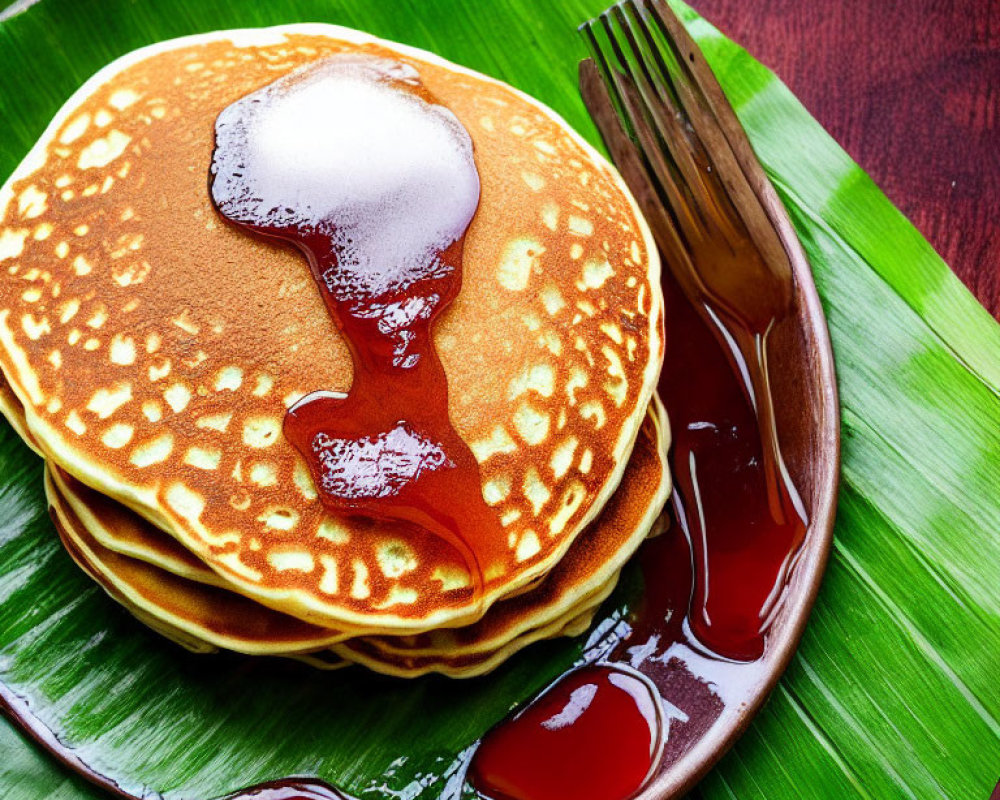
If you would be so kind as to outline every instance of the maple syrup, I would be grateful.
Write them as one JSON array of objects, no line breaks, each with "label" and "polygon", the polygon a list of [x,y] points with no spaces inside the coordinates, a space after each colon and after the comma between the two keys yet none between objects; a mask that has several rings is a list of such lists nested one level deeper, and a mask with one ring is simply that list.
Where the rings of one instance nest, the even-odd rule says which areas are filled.
[{"label": "maple syrup", "polygon": [[452,544],[472,575],[472,592],[481,593],[484,569],[505,555],[506,537],[495,514],[484,504],[478,462],[449,421],[447,380],[431,336],[433,323],[461,289],[463,239],[478,206],[480,184],[470,136],[454,115],[434,100],[410,65],[370,55],[326,58],[234,102],[217,117],[211,191],[217,209],[227,220],[248,231],[292,243],[304,252],[327,308],[348,343],[355,375],[347,395],[315,390],[287,410],[283,432],[307,462],[324,505],[333,513],[358,515],[417,526]]}]

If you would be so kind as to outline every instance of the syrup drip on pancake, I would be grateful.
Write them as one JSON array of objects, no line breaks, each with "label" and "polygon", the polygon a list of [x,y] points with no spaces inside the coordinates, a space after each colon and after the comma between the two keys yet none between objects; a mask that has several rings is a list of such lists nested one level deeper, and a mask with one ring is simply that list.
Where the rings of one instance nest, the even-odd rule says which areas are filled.
[{"label": "syrup drip on pancake", "polygon": [[328,310],[347,341],[353,357],[354,382],[347,396],[315,390],[287,412],[283,433],[307,461],[324,505],[333,512],[413,524],[449,542],[460,554],[471,572],[474,592],[481,593],[484,569],[503,554],[505,536],[498,520],[483,501],[478,463],[449,421],[447,379],[431,338],[432,323],[460,290],[463,239],[478,205],[480,185],[470,137],[455,115],[434,101],[411,66],[396,61],[366,56],[333,57],[292,74],[233,103],[217,117],[211,193],[220,214],[243,229],[293,243],[304,252]]}]

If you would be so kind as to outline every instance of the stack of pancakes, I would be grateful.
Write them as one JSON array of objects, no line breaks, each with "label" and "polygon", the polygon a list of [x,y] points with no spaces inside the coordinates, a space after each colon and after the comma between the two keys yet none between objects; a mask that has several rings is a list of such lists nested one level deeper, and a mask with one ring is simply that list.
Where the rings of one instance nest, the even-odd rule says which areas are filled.
[{"label": "stack of pancakes", "polygon": [[[46,461],[46,490],[60,537],[77,563],[138,619],[192,650],[304,656],[325,667],[349,661],[403,677],[434,671],[461,677],[488,671],[533,640],[582,632],[611,590],[624,563],[656,525],[669,490],[666,418],[654,392],[663,346],[659,263],[647,228],[617,173],[554,113],[512,88],[424,53],[329,25],[213,33],[155,45],[118,60],[91,79],[69,100],[0,193],[0,407],[16,430]],[[316,59],[359,52],[405,61],[471,134],[482,188],[479,207],[464,244],[462,291],[433,330],[447,377],[450,420],[479,463],[483,499],[504,527],[505,557],[485,566],[481,593],[449,544],[417,528],[327,513],[301,457],[281,434],[287,408],[312,390],[346,391],[352,382],[352,360],[299,253],[228,226],[211,205],[207,185],[215,118],[231,102]]]}]

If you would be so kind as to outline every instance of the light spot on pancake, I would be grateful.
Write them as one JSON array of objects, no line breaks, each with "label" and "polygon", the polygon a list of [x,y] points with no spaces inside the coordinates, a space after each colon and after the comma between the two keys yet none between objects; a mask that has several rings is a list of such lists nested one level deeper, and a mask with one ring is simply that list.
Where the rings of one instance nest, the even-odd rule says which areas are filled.
[{"label": "light spot on pancake", "polygon": [[376,610],[382,610],[399,605],[412,605],[418,600],[419,596],[418,592],[412,588],[397,586],[391,586],[385,600],[375,606]]},{"label": "light spot on pancake", "polygon": [[60,411],[62,407],[62,401],[57,397],[52,397],[48,402],[46,406],[46,411],[50,414],[54,415]]},{"label": "light spot on pancake", "polygon": [[191,390],[185,385],[181,383],[174,383],[163,392],[163,397],[174,413],[180,413],[186,408],[192,396]]},{"label": "light spot on pancake", "polygon": [[205,501],[203,497],[183,483],[175,482],[168,487],[165,496],[166,503],[176,514],[189,521],[197,521],[205,509]]},{"label": "light spot on pancake", "polygon": [[522,171],[521,176],[528,187],[533,191],[538,192],[545,188],[546,182],[544,178],[538,174],[527,171]]},{"label": "light spot on pancake", "polygon": [[[293,391],[286,395],[282,400],[282,401],[286,408],[289,408],[303,398],[307,393],[303,391]],[[334,395],[339,393],[330,393]]]},{"label": "light spot on pancake", "polygon": [[73,346],[77,344],[82,336],[82,334],[79,330],[74,328],[69,333],[67,336],[67,341],[69,345]]},{"label": "light spot on pancake", "polygon": [[293,550],[277,549],[268,553],[267,559],[269,564],[278,572],[295,571],[306,573],[311,573],[315,568],[315,562],[313,557],[309,552],[302,550]]},{"label": "light spot on pancake", "polygon": [[577,438],[571,436],[559,444],[554,450],[550,460],[550,466],[556,479],[561,479],[568,471],[571,467],[575,451],[579,443]]},{"label": "light spot on pancake", "polygon": [[42,215],[47,209],[47,201],[48,195],[38,189],[36,185],[32,184],[23,190],[18,197],[18,212],[23,219],[34,219]]},{"label": "light spot on pancake", "polygon": [[106,446],[113,449],[119,449],[130,442],[134,434],[134,429],[132,425],[121,423],[115,423],[108,427],[103,433],[101,439],[102,443]]},{"label": "light spot on pancake", "polygon": [[87,427],[75,410],[71,410],[67,415],[65,422],[66,427],[74,433],[80,436],[84,435],[87,431]]},{"label": "light spot on pancake", "polygon": [[91,121],[91,116],[88,112],[79,115],[69,122],[64,128],[59,138],[59,142],[65,145],[71,144],[84,134],[89,126]]},{"label": "light spot on pancake", "polygon": [[121,334],[115,334],[111,340],[109,348],[109,358],[111,363],[124,366],[131,365],[136,360],[136,350],[134,340]]},{"label": "light spot on pancake", "polygon": [[518,447],[502,425],[495,425],[488,438],[472,442],[469,446],[477,460],[481,464],[498,454],[515,452]]},{"label": "light spot on pancake", "polygon": [[602,332],[618,345],[622,345],[624,340],[622,331],[620,327],[613,323],[608,322],[606,323],[602,323],[599,327]]},{"label": "light spot on pancake", "polygon": [[254,396],[262,397],[267,395],[273,387],[274,383],[273,379],[269,375],[263,374],[257,375],[255,386],[252,392]]},{"label": "light spot on pancake", "polygon": [[495,128],[494,123],[491,117],[487,116],[482,116],[479,120],[480,126],[485,130],[492,132]]},{"label": "light spot on pancake", "polygon": [[262,543],[258,537],[251,537],[249,540],[249,546],[251,551],[256,552],[260,551],[263,547]]},{"label": "light spot on pancake", "polygon": [[524,532],[521,536],[516,549],[516,557],[519,562],[524,561],[536,555],[541,549],[541,544],[537,535],[534,531],[529,529]]},{"label": "light spot on pancake", "polygon": [[539,295],[545,310],[550,316],[553,316],[566,306],[566,302],[556,285],[549,283],[540,291]]},{"label": "light spot on pancake", "polygon": [[33,233],[33,238],[37,241],[43,241],[49,238],[54,229],[53,225],[49,223],[42,223],[36,227]]},{"label": "light spot on pancake", "polygon": [[84,350],[89,351],[96,351],[100,346],[100,340],[95,337],[91,337],[86,340],[83,345]]},{"label": "light spot on pancake", "polygon": [[582,290],[601,288],[608,279],[614,276],[615,272],[607,259],[589,259],[583,265],[582,280],[577,286]]},{"label": "light spot on pancake", "polygon": [[77,276],[84,276],[88,274],[92,271],[92,266],[88,260],[82,255],[77,255],[73,260],[72,265]]},{"label": "light spot on pancake", "polygon": [[316,534],[317,537],[338,545],[346,544],[350,539],[350,534],[343,524],[331,517],[326,517],[322,519],[317,527]]},{"label": "light spot on pancake", "polygon": [[548,364],[527,365],[518,376],[512,379],[508,385],[508,400],[513,400],[528,392],[533,392],[543,397],[551,397],[554,392],[555,384],[555,370]]},{"label": "light spot on pancake", "polygon": [[482,492],[485,502],[489,505],[496,505],[504,500],[508,497],[511,490],[511,478],[505,474],[491,478],[484,483]]},{"label": "light spot on pancake", "polygon": [[21,296],[23,301],[30,303],[36,302],[42,298],[42,290],[36,287],[32,287],[24,291]]},{"label": "light spot on pancake", "polygon": [[244,511],[248,509],[252,503],[252,499],[250,495],[246,490],[241,488],[232,494],[229,499],[229,503],[232,508],[238,511]]},{"label": "light spot on pancake", "polygon": [[588,475],[593,465],[593,453],[591,449],[588,448],[584,450],[581,456],[579,467],[580,472]]},{"label": "light spot on pancake", "polygon": [[285,532],[290,531],[298,524],[299,518],[299,513],[293,509],[286,507],[270,507],[257,517],[258,521],[263,523],[269,529]]},{"label": "light spot on pancake", "polygon": [[98,127],[105,127],[113,121],[113,117],[106,109],[101,109],[94,115],[94,124]]},{"label": "light spot on pancake", "polygon": [[205,415],[198,418],[195,423],[196,427],[225,433],[232,418],[232,412],[225,412],[213,414]]},{"label": "light spot on pancake", "polygon": [[619,355],[611,347],[604,345],[601,351],[608,362],[607,372],[611,379],[604,384],[605,391],[609,394],[616,406],[621,407],[627,398],[628,392],[628,380]]},{"label": "light spot on pancake", "polygon": [[166,108],[162,106],[154,106],[150,111],[151,116],[157,119],[163,119],[166,115]]},{"label": "light spot on pancake", "polygon": [[22,254],[25,240],[28,234],[28,230],[16,230],[7,229],[0,232],[0,261],[16,258]]},{"label": "light spot on pancake", "polygon": [[173,436],[169,433],[164,433],[134,448],[130,455],[130,462],[136,466],[142,468],[164,462],[171,454],[174,442]]},{"label": "light spot on pancake", "polygon": [[641,254],[639,245],[637,241],[633,240],[630,244],[630,252],[631,258],[634,263],[638,264],[642,263]]},{"label": "light spot on pancake", "polygon": [[440,582],[442,591],[447,592],[465,588],[470,585],[470,577],[467,571],[454,566],[442,566],[435,569],[431,575],[431,579]]},{"label": "light spot on pancake", "polygon": [[630,362],[635,362],[636,354],[638,347],[638,343],[634,337],[628,335],[626,342],[627,357]]},{"label": "light spot on pancake", "polygon": [[543,347],[554,355],[559,356],[562,350],[562,344],[557,334],[551,328],[543,331],[539,334],[538,341],[539,346]]},{"label": "light spot on pancake", "polygon": [[132,262],[116,265],[112,270],[111,275],[115,283],[124,288],[133,285],[137,285],[143,283],[151,271],[152,267],[148,261],[143,260],[136,262]]},{"label": "light spot on pancake", "polygon": [[568,219],[568,227],[571,233],[578,236],[587,237],[592,236],[594,229],[593,222],[583,217],[576,215],[570,215]]},{"label": "light spot on pancake", "polygon": [[376,557],[380,570],[387,578],[396,579],[413,570],[418,566],[416,556],[412,549],[403,541],[396,540],[382,543],[376,548]]},{"label": "light spot on pancake", "polygon": [[68,186],[72,183],[73,179],[71,175],[67,174],[63,174],[55,180],[54,184],[56,188],[64,188]]},{"label": "light spot on pancake", "polygon": [[86,325],[96,330],[101,328],[106,322],[108,318],[108,313],[106,307],[102,304],[95,309],[90,318],[86,321]]},{"label": "light spot on pancake", "polygon": [[152,332],[147,335],[145,347],[147,353],[152,354],[158,351],[162,343],[162,340],[159,334],[155,332]]},{"label": "light spot on pancake", "polygon": [[90,411],[96,414],[101,419],[106,419],[114,413],[123,405],[132,399],[132,387],[130,382],[121,382],[113,384],[109,389],[101,388],[94,392],[86,407]]},{"label": "light spot on pancake", "polygon": [[189,311],[186,309],[179,315],[172,319],[172,323],[179,328],[192,335],[198,335],[200,328],[190,317]]},{"label": "light spot on pancake", "polygon": [[239,551],[230,551],[215,557],[222,565],[241,577],[254,582],[259,582],[263,576],[259,571],[250,567],[241,561]]},{"label": "light spot on pancake", "polygon": [[69,254],[70,250],[69,244],[65,241],[60,241],[56,246],[54,250],[55,253],[58,258],[63,259]]},{"label": "light spot on pancake", "polygon": [[59,369],[62,365],[62,359],[61,352],[57,349],[50,352],[47,358],[50,363],[55,369]]},{"label": "light spot on pancake", "polygon": [[[592,303],[586,300],[578,300],[575,304],[577,308],[585,313],[588,317],[592,317],[596,315],[598,310]],[[581,336],[578,340],[583,341]],[[581,350],[585,348],[577,348]]]},{"label": "light spot on pancake", "polygon": [[550,422],[550,417],[548,413],[535,408],[527,403],[522,403],[515,412],[513,418],[515,429],[521,438],[529,445],[537,445],[544,441],[548,433]]},{"label": "light spot on pancake", "polygon": [[504,513],[501,517],[501,525],[504,527],[508,527],[522,517],[522,513],[520,509],[515,508]]},{"label": "light spot on pancake", "polygon": [[112,129],[105,137],[96,139],[81,150],[77,163],[78,169],[103,168],[121,156],[128,144],[132,141],[132,137],[116,129]]},{"label": "light spot on pancake", "polygon": [[217,373],[214,387],[217,392],[227,390],[235,391],[241,386],[243,378],[243,370],[237,366],[225,366]]},{"label": "light spot on pancake", "polygon": [[542,221],[546,228],[553,232],[557,229],[559,214],[559,208],[557,204],[551,201],[547,201],[543,206],[541,210],[541,215]]},{"label": "light spot on pancake", "polygon": [[112,93],[109,99],[109,104],[115,109],[119,111],[123,111],[137,101],[141,97],[138,93],[131,89],[118,89]]},{"label": "light spot on pancake", "polygon": [[267,462],[258,462],[252,465],[250,472],[250,478],[251,482],[259,486],[264,487],[272,486],[277,484],[277,470],[274,464]]},{"label": "light spot on pancake", "polygon": [[71,189],[67,189],[62,192],[60,196],[64,202],[68,202],[72,200],[75,196],[75,192]]},{"label": "light spot on pancake", "polygon": [[200,469],[210,471],[217,469],[221,461],[222,453],[218,448],[207,448],[195,445],[188,448],[185,454],[184,463],[190,466]]},{"label": "light spot on pancake", "polygon": [[535,332],[541,328],[542,322],[539,316],[532,312],[529,312],[522,315],[522,319],[529,331]]},{"label": "light spot on pancake", "polygon": [[260,449],[269,447],[278,440],[281,429],[280,422],[272,417],[260,416],[249,417],[243,424],[242,439],[247,446]]},{"label": "light spot on pancake", "polygon": [[573,481],[563,492],[558,510],[551,517],[549,523],[549,531],[552,536],[562,533],[570,519],[580,507],[587,494],[584,485],[578,481]]},{"label": "light spot on pancake", "polygon": [[593,419],[595,430],[599,430],[606,424],[607,416],[605,411],[601,402],[597,400],[591,400],[581,404],[580,409],[580,414],[582,418],[588,420]]},{"label": "light spot on pancake", "polygon": [[371,593],[368,581],[368,569],[364,562],[360,560],[354,560],[352,564],[353,574],[353,579],[350,594],[352,598],[359,600],[369,597]]},{"label": "light spot on pancake", "polygon": [[512,291],[523,291],[528,285],[532,270],[537,266],[539,256],[545,251],[544,246],[534,238],[518,238],[508,242],[504,250],[496,273],[499,283],[505,288]]},{"label": "light spot on pancake", "polygon": [[544,140],[534,140],[533,144],[538,150],[548,155],[556,155],[558,151],[552,144]]},{"label": "light spot on pancake", "polygon": [[541,478],[537,470],[533,467],[529,467],[525,475],[522,490],[525,497],[531,504],[534,516],[538,516],[542,509],[551,497],[551,493]]},{"label": "light spot on pancake", "polygon": [[162,419],[162,406],[157,400],[147,400],[142,405],[142,411],[148,421],[155,423]]},{"label": "light spot on pancake", "polygon": [[171,360],[166,358],[161,358],[149,365],[148,370],[148,375],[150,382],[155,382],[167,376],[171,369]]},{"label": "light spot on pancake", "polygon": [[307,501],[315,500],[318,496],[310,473],[303,460],[297,459],[293,471],[293,481],[296,487],[302,495]]},{"label": "light spot on pancake", "polygon": [[566,393],[571,406],[575,405],[577,401],[575,395],[576,390],[584,388],[588,385],[589,379],[587,373],[579,367],[575,366],[571,368],[569,377],[566,384]]},{"label": "light spot on pancake", "polygon": [[193,369],[208,359],[208,355],[202,350],[198,350],[192,357],[182,360],[182,364],[191,369]]},{"label": "light spot on pancake", "polygon": [[336,595],[339,591],[338,564],[336,558],[326,554],[321,554],[319,557],[323,571],[319,585],[319,589],[322,593],[330,595]]}]

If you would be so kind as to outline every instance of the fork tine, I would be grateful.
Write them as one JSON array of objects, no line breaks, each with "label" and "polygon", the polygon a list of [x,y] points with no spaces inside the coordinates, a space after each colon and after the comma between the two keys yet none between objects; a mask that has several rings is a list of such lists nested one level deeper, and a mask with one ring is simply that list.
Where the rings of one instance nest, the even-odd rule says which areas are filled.
[{"label": "fork tine", "polygon": [[[664,76],[654,76],[650,57],[641,46],[635,31],[636,25],[627,11],[638,13],[632,2],[622,2],[608,10],[617,18],[618,26],[633,55],[634,59],[622,58],[623,65],[631,77],[644,101],[644,111],[654,125],[662,146],[668,149],[684,178],[691,194],[698,193],[702,202],[694,202],[694,210],[700,221],[704,234],[711,238],[730,231],[719,230],[718,220],[731,222],[727,199],[720,202],[718,188],[712,174],[712,162],[693,129],[687,129],[678,121],[687,117],[676,101],[668,73]],[[601,20],[608,24],[606,11]],[[638,27],[643,28],[640,19]]]},{"label": "fork tine", "polygon": [[650,19],[677,63],[679,79],[673,81],[689,119],[707,149],[711,153],[730,204],[746,233],[754,242],[764,259],[773,264],[787,264],[787,256],[775,231],[758,199],[758,195],[767,179],[762,173],[753,176],[744,174],[739,161],[756,162],[756,158],[739,122],[716,77],[684,25],[663,0],[639,0],[646,18]]},{"label": "fork tine", "polygon": [[[665,258],[678,265],[689,261],[688,251],[681,237],[679,225],[647,165],[625,127],[622,113],[612,97],[610,80],[592,58],[581,60],[579,67],[579,77],[581,92],[603,139],[607,143],[613,160],[635,196],[651,227],[657,234],[657,243]],[[586,30],[589,39],[594,32]],[[599,52],[595,45],[594,52]]]},{"label": "fork tine", "polygon": [[[646,101],[665,125],[667,143],[674,142],[672,150],[685,150],[677,138],[679,131],[688,144],[685,175],[690,184],[699,188],[710,210],[704,216],[707,229],[722,235],[732,245],[746,238],[747,233],[741,218],[724,186],[725,174],[713,153],[718,148],[710,148],[702,138],[701,125],[697,129],[691,121],[689,91],[685,81],[676,81],[646,21],[647,11],[640,1],[624,0],[616,7],[624,33],[629,40],[649,84],[665,109],[660,109],[654,97]],[[683,118],[690,130],[679,123],[676,117]],[[716,130],[712,125],[709,135]]]},{"label": "fork tine", "polygon": [[[679,178],[677,166],[669,158],[669,153],[659,146],[656,135],[646,116],[643,103],[625,75],[609,62],[604,48],[600,46],[591,21],[586,31],[594,47],[594,61],[608,80],[609,92],[613,90],[624,115],[640,145],[639,149],[650,177],[673,221],[677,232],[686,247],[692,238],[699,236],[699,221],[692,216],[697,206],[687,190],[687,183]],[[624,64],[624,55],[607,26],[606,20],[601,19],[605,34],[619,64]]]}]

